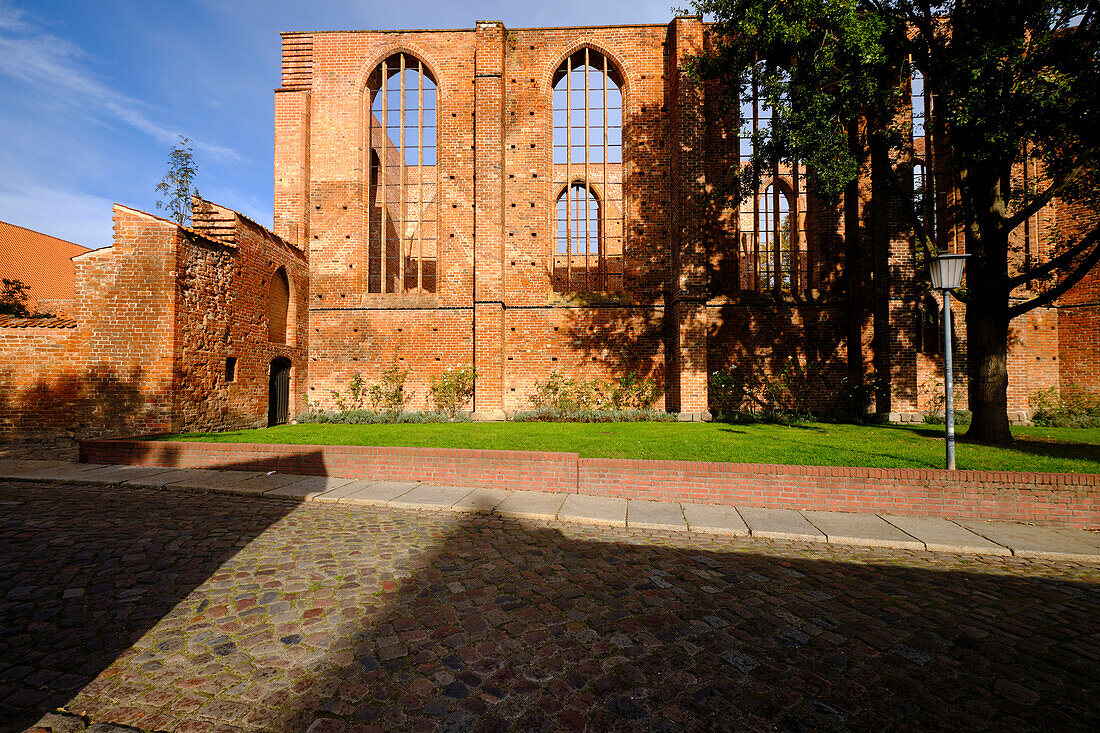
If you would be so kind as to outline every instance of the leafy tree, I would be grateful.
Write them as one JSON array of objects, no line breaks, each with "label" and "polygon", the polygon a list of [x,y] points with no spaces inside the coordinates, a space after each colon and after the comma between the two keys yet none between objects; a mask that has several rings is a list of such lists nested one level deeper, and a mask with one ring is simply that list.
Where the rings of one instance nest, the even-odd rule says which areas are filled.
[{"label": "leafy tree", "polygon": [[28,300],[28,287],[23,281],[16,279],[3,278],[0,284],[0,314],[22,317],[28,317],[32,314],[27,306]]},{"label": "leafy tree", "polygon": [[[970,406],[974,417],[966,437],[984,443],[1011,442],[1007,414],[1007,354],[1010,320],[1032,309],[1054,302],[1100,261],[1100,218],[1081,216],[1082,227],[1051,243],[1045,256],[1025,260],[1010,248],[1010,234],[1054,199],[1079,212],[1100,211],[1100,50],[1096,2],[1038,0],[694,0],[694,10],[714,19],[714,52],[696,59],[693,69],[699,79],[722,83],[747,98],[754,72],[760,95],[775,110],[770,135],[758,138],[752,166],[734,178],[734,196],[773,161],[801,160],[811,169],[810,190],[834,200],[857,178],[864,144],[869,151],[873,189],[900,201],[914,201],[902,164],[910,136],[907,82],[914,64],[936,99],[932,128],[941,141],[949,141],[951,186],[958,192],[958,203],[947,215],[963,234],[968,254],[967,287],[957,295],[967,304],[966,312]],[[936,254],[936,237],[924,228],[918,200],[905,221],[888,224],[912,230],[922,257]],[[1041,188],[1025,191],[1011,174],[1028,156],[1037,159],[1044,174]]]},{"label": "leafy tree", "polygon": [[179,143],[171,149],[168,159],[168,170],[162,180],[154,189],[166,198],[156,201],[156,209],[165,209],[170,217],[182,226],[190,225],[191,219],[191,204],[193,196],[199,196],[198,190],[192,185],[197,172],[193,157],[193,152],[190,138],[180,136]]}]

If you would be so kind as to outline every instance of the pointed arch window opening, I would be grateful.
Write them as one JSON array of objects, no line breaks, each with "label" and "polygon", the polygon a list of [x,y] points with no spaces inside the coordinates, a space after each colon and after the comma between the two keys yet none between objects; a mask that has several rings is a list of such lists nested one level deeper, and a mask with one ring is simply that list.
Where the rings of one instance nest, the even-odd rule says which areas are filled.
[{"label": "pointed arch window opening", "polygon": [[383,61],[368,80],[369,105],[366,111],[366,133],[369,164],[366,224],[368,246],[364,264],[367,293],[435,293],[438,283],[437,126],[437,84],[420,60],[410,54],[397,53]]},{"label": "pointed arch window opening", "polygon": [[[767,170],[761,170],[759,187],[746,192],[741,201],[737,223],[738,237],[739,289],[761,292],[770,291],[785,291],[798,294],[808,293],[812,287],[807,230],[808,202],[804,179],[806,172],[804,164],[796,160],[788,162],[773,161]],[[738,107],[737,164],[743,169],[751,164],[759,146],[770,140],[775,114],[761,90],[757,64],[753,68],[747,87]],[[783,181],[782,186],[776,186],[774,181]]]},{"label": "pointed arch window opening", "polygon": [[934,98],[926,83],[923,73],[915,64],[911,64],[911,111],[913,170],[913,204],[919,221],[926,234],[936,246],[940,246],[938,230],[935,184],[935,169],[932,121]]},{"label": "pointed arch window opening", "polygon": [[561,192],[556,202],[557,222],[552,272],[553,288],[560,292],[603,290],[620,290],[623,286],[623,261],[625,226],[623,175],[623,99],[621,74],[605,55],[585,46],[571,54],[558,69],[553,78],[553,189]]}]

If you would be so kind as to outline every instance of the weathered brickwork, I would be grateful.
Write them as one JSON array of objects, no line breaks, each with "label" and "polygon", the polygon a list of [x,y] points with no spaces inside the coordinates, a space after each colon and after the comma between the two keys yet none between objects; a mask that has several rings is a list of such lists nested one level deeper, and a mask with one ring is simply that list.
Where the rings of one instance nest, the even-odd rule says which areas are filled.
[{"label": "weathered brickwork", "polygon": [[[305,307],[308,272],[304,254],[239,214],[202,201],[193,230],[117,204],[114,209],[114,245],[76,257],[76,294],[73,319],[49,322],[53,328],[0,328],[0,431],[10,434],[134,435],[183,430],[222,429],[266,424],[268,413],[268,374],[271,361],[278,355],[291,359],[291,409],[302,408],[308,369],[305,354],[307,319]],[[292,285],[286,344],[270,344],[266,312],[271,278],[282,267]],[[227,361],[236,358],[232,382],[227,380]]]},{"label": "weathered brickwork", "polygon": [[[554,371],[589,378],[618,379],[628,371],[657,377],[665,387],[661,407],[698,416],[707,409],[707,372],[750,362],[753,369],[773,370],[791,364],[819,386],[807,403],[817,409],[849,407],[855,394],[866,394],[870,409],[913,414],[928,409],[943,367],[939,349],[920,349],[922,280],[902,201],[871,185],[874,166],[911,166],[909,155],[867,150],[860,179],[840,205],[827,206],[805,194],[796,197],[805,240],[790,294],[761,283],[744,259],[738,212],[714,209],[711,194],[739,155],[735,121],[719,102],[723,89],[696,87],[686,73],[685,60],[712,42],[707,25],[685,16],[667,25],[510,29],[497,22],[478,22],[471,30],[284,33],[283,87],[276,92],[276,232],[309,248],[311,276],[310,398],[327,405],[358,371],[370,382],[395,361],[409,371],[413,407],[426,407],[429,381],[444,367],[475,365],[479,375],[472,408],[488,416],[525,407],[535,384]],[[554,72],[583,49],[606,60],[623,96],[621,169],[625,233],[621,286],[593,292],[561,292],[556,183],[565,176],[554,156]],[[438,285],[430,292],[379,292],[371,280],[370,247],[382,234],[368,153],[384,159],[388,185],[436,176]],[[1076,375],[1096,383],[1095,307],[1037,310],[1014,322],[1009,409],[1028,410],[1030,394]],[[415,62],[435,85],[436,164],[402,161],[396,127],[379,147],[383,124],[370,109],[382,65]],[[1059,223],[1056,202],[1034,217],[1027,242],[1037,257]],[[808,172],[784,166],[773,173],[781,190],[798,193]],[[965,306],[955,303],[960,384],[965,383]],[[933,161],[939,206],[946,207],[950,193],[941,161]],[[1059,336],[1068,326],[1077,334],[1072,346]],[[1072,293],[1088,301],[1084,285]],[[576,164],[570,179],[584,180]]]}]

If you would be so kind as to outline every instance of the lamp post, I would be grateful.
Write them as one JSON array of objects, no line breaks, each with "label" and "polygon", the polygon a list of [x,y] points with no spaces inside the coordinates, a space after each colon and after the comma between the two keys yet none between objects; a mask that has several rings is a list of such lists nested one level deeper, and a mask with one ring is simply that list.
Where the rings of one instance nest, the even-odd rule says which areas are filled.
[{"label": "lamp post", "polygon": [[933,288],[943,292],[945,393],[946,464],[949,470],[955,470],[955,448],[953,388],[950,290],[957,288],[961,285],[965,259],[970,255],[960,254],[945,254],[935,257],[931,264],[930,271]]}]

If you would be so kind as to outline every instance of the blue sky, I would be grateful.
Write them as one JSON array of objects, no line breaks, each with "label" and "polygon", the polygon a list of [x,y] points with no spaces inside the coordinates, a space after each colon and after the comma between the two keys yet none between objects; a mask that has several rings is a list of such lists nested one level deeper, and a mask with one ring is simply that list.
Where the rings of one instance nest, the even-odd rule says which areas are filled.
[{"label": "blue sky", "polygon": [[666,22],[672,17],[671,0],[556,0],[552,2],[391,2],[352,0],[180,0],[82,0],[0,0],[0,143],[0,219],[95,248],[111,243],[111,203],[116,202],[155,212],[155,186],[164,174],[169,150],[181,133],[193,139],[198,170],[197,185],[203,196],[237,209],[269,227],[272,220],[272,92],[280,80],[280,30],[472,28],[475,20],[501,20],[509,27],[557,26]]}]

